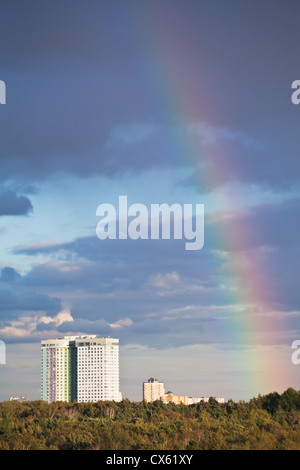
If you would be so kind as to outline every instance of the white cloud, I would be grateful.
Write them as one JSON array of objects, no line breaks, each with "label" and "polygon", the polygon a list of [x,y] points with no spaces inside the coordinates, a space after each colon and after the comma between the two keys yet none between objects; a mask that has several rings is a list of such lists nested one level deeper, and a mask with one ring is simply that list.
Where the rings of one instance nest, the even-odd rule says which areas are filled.
[{"label": "white cloud", "polygon": [[174,270],[173,272],[165,274],[158,273],[158,274],[151,276],[147,283],[148,285],[159,288],[170,288],[174,286],[174,284],[178,284],[180,282],[180,278],[178,274]]},{"label": "white cloud", "polygon": [[125,319],[121,319],[116,322],[109,324],[111,328],[115,328],[117,329],[122,328],[127,326],[131,326],[133,323],[131,319],[129,318],[123,318]]},{"label": "white cloud", "polygon": [[54,326],[59,326],[65,322],[67,322],[74,321],[74,320],[71,314],[68,310],[63,310],[63,311],[57,314],[56,316],[52,317],[44,316],[39,319],[39,323],[44,323],[46,324],[53,323],[56,325]]},{"label": "white cloud", "polygon": [[[45,330],[47,331],[47,336],[53,334],[57,335],[56,328],[66,322],[73,322],[74,320],[71,314],[68,310],[64,310],[53,317],[43,315],[21,316],[18,320],[12,321],[7,325],[0,329],[0,336],[5,339],[13,340],[18,339],[29,339],[33,340],[42,338],[45,334]],[[50,324],[53,328],[52,327],[50,331],[46,326]],[[44,331],[41,325],[45,325],[45,329]]]}]

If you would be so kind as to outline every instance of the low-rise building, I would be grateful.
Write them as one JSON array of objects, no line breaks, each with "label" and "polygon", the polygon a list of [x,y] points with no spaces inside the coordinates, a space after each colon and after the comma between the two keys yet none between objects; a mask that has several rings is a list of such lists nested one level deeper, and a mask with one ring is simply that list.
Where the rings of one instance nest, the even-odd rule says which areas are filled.
[{"label": "low-rise building", "polygon": [[23,402],[25,403],[29,401],[26,397],[22,396],[20,397],[10,397],[9,401],[19,402]]},{"label": "low-rise building", "polygon": [[160,400],[161,396],[165,395],[164,385],[162,382],[158,382],[158,380],[151,377],[148,381],[143,383],[143,399],[147,402],[152,402],[156,400]]},{"label": "low-rise building", "polygon": [[[208,403],[209,399],[208,397],[194,398],[196,397],[188,397],[188,405],[194,404],[198,403],[202,401],[206,403],[207,401]],[[225,403],[224,398],[221,398],[211,397],[219,403]]]},{"label": "low-rise building", "polygon": [[167,393],[160,398],[163,403],[168,403],[183,404],[187,405],[188,403],[188,397],[186,396],[179,396],[172,394],[174,393],[168,392],[170,393]]},{"label": "low-rise building", "polygon": [[[156,400],[160,400],[164,403],[170,403],[190,405],[202,402],[208,402],[210,398],[206,397],[202,397],[198,398],[192,397],[175,395],[170,391],[165,394],[164,387],[164,383],[160,382],[152,377],[147,382],[143,382],[143,399],[147,402],[152,402]],[[224,398],[211,397],[219,403],[224,403]]]}]

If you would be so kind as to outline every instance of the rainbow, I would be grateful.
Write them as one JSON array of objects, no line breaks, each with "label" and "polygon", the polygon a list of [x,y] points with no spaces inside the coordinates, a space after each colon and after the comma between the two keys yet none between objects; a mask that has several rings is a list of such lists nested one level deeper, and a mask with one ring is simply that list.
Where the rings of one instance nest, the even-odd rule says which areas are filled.
[{"label": "rainbow", "polygon": [[[177,3],[167,6],[161,1],[159,5],[159,14],[150,2],[141,2],[138,12],[132,7],[131,16],[132,26],[137,32],[137,47],[141,56],[149,60],[148,81],[151,85],[153,103],[157,104],[157,112],[163,118],[174,123],[167,138],[171,146],[172,158],[177,159],[176,163],[184,165],[188,161],[195,170],[195,181],[200,192],[207,186],[220,186],[224,181],[224,173],[229,173],[227,154],[230,150],[224,146],[222,154],[211,151],[210,156],[215,165],[203,166],[199,157],[204,150],[199,138],[195,138],[195,133],[186,131],[187,124],[194,122],[208,122],[215,118],[214,106],[216,90],[211,90],[209,84],[205,83],[205,93],[193,66],[195,49],[190,46],[188,38],[188,28],[185,36],[176,33],[176,25],[185,23],[185,19],[180,17]],[[257,233],[260,228],[252,226],[251,233],[247,232],[238,218],[233,217],[232,222],[227,219],[221,220],[222,236],[219,240],[223,256],[220,260],[220,266],[224,288],[224,300],[233,307],[234,312],[227,320],[228,343],[241,345],[236,354],[236,360],[243,363],[245,373],[241,379],[246,387],[255,395],[275,391],[282,391],[288,387],[290,382],[290,373],[288,368],[279,368],[268,349],[270,334],[280,344],[282,321],[275,308],[273,280],[264,262],[264,252],[257,256],[249,250],[235,250],[242,244],[251,245],[251,237]],[[203,67],[209,67],[209,57],[205,57],[207,45],[199,45],[199,52],[204,60]],[[198,91],[201,92],[202,102],[199,106]],[[166,17],[171,14],[169,21],[165,22]],[[178,133],[174,132],[174,128],[180,129]],[[168,7],[168,12],[163,10]]]}]

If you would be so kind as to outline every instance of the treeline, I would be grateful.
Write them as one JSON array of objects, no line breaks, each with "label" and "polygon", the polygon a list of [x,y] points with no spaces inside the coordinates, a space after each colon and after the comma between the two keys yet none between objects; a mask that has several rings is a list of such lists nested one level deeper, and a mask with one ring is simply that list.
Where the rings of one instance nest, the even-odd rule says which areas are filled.
[{"label": "treeline", "polygon": [[235,402],[231,400],[221,405],[212,398],[206,403],[202,402],[194,405],[187,405],[164,404],[158,401],[152,403],[140,402],[132,402],[126,399],[120,402],[74,403],[57,402],[50,404],[39,401],[24,403],[8,401],[0,403],[0,450],[156,450],[214,450],[223,449],[300,450],[300,392],[290,388],[281,395],[275,392],[264,396],[259,396],[247,402]]}]

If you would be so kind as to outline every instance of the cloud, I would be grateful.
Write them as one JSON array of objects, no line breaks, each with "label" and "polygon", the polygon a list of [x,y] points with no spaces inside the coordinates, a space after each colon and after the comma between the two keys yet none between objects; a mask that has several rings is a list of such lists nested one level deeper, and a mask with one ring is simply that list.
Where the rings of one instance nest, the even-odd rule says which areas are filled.
[{"label": "cloud", "polygon": [[132,123],[127,126],[119,126],[112,130],[109,136],[106,144],[106,148],[110,148],[122,146],[131,146],[144,141],[148,139],[153,134],[154,130],[153,126],[149,124]]},{"label": "cloud", "polygon": [[[122,61],[117,67],[89,65],[86,70],[78,61],[70,64],[57,59],[50,74],[41,73],[44,66],[41,58],[40,69],[29,77],[21,72],[11,72],[7,80],[14,95],[1,126],[2,136],[1,181],[15,181],[15,187],[30,189],[35,184],[61,172],[82,178],[99,175],[115,179],[130,172],[144,173],[154,168],[186,168],[193,176],[185,179],[185,184],[192,185],[197,181],[197,189],[204,192],[234,181],[271,187],[276,190],[298,184],[299,162],[293,156],[297,150],[297,141],[293,135],[287,138],[275,133],[268,135],[269,130],[262,127],[260,132],[248,128],[247,116],[242,115],[239,123],[218,124],[213,116],[210,120],[202,116],[192,122],[189,116],[164,115],[155,109],[161,103],[151,102],[150,98],[153,94],[153,83],[138,69],[133,76],[130,70]],[[102,109],[107,119],[103,119]]]},{"label": "cloud", "polygon": [[1,269],[0,278],[0,282],[9,282],[21,279],[21,275],[13,268],[8,266]]},{"label": "cloud", "polygon": [[[116,178],[127,171],[144,172],[154,167],[188,167],[194,175],[201,190],[209,191],[232,180],[269,186],[276,190],[299,183],[299,169],[296,109],[291,109],[288,83],[294,72],[294,63],[288,54],[282,55],[297,39],[297,27],[291,27],[281,37],[261,26],[272,15],[275,25],[279,17],[287,24],[296,25],[291,12],[279,5],[270,12],[267,6],[260,9],[260,27],[256,31],[259,38],[256,44],[248,41],[256,24],[256,7],[251,4],[242,10],[237,6],[234,14],[250,20],[237,22],[219,1],[220,18],[215,18],[210,8],[191,1],[189,5],[167,3],[159,13],[154,4],[139,4],[133,8],[120,2],[89,2],[89,9],[77,1],[70,10],[67,4],[50,3],[42,8],[38,1],[31,0],[28,8],[18,2],[6,3],[1,9],[0,56],[10,101],[1,120],[1,181],[15,181],[24,187],[33,182],[40,182],[60,172],[76,175],[82,178],[97,174]],[[203,48],[199,48],[199,44],[209,45],[209,53]],[[230,50],[230,55],[224,60],[223,50]],[[201,17],[201,27],[194,21]]]},{"label": "cloud", "polygon": [[46,312],[51,314],[59,312],[61,308],[61,301],[56,297],[50,297],[47,295],[28,290],[21,292],[14,292],[13,290],[9,289],[0,288],[0,318],[5,319],[18,316],[22,312]]},{"label": "cloud", "polygon": [[165,288],[170,288],[174,287],[174,285],[178,284],[180,280],[178,273],[174,272],[169,273],[163,274],[159,273],[153,276],[149,279],[148,284],[154,286],[152,287]]},{"label": "cloud", "polygon": [[[81,331],[92,333],[94,328],[108,332],[118,332],[125,341],[134,340],[134,334],[144,331],[146,341],[150,341],[151,335],[157,334],[156,344],[160,344],[160,331],[164,331],[170,344],[172,334],[180,344],[184,339],[180,335],[180,329],[185,332],[185,325],[181,322],[187,322],[191,332],[186,331],[187,338],[193,338],[205,330],[208,336],[209,319],[213,320],[221,338],[222,325],[240,305],[242,288],[253,301],[253,305],[247,304],[236,315],[236,319],[245,317],[248,308],[251,312],[259,308],[258,289],[263,298],[267,298],[274,311],[288,312],[298,309],[299,301],[298,277],[299,235],[298,215],[300,207],[300,199],[294,199],[257,205],[245,210],[225,210],[208,214],[206,218],[204,248],[197,253],[191,253],[184,250],[184,240],[99,240],[96,235],[78,238],[70,242],[18,247],[14,253],[42,257],[44,262],[34,265],[18,282],[18,286],[36,290],[47,295],[55,295],[59,292],[63,302],[70,306],[75,323],[64,322],[59,328],[65,331]],[[247,275],[249,261],[256,267],[255,275]]]},{"label": "cloud", "polygon": [[[54,244],[43,246],[19,247],[15,252],[33,256],[37,254],[46,258],[44,262],[33,266],[22,281],[22,285],[42,289],[51,288],[60,291],[81,293],[81,298],[85,295],[97,295],[108,302],[110,298],[114,298],[116,302],[122,299],[136,299],[132,308],[139,310],[140,306],[137,300],[137,290],[144,292],[151,298],[158,299],[164,292],[170,295],[184,296],[188,292],[191,297],[199,295],[199,290],[216,288],[218,284],[214,278],[217,267],[217,260],[214,255],[207,250],[201,250],[197,255],[184,249],[184,240],[99,240],[96,236],[78,238],[72,242],[61,244]],[[205,299],[208,291],[202,292],[202,298]]]},{"label": "cloud", "polygon": [[191,122],[186,125],[187,131],[190,134],[196,136],[201,144],[208,147],[218,145],[216,144],[224,145],[224,142],[236,142],[244,147],[249,148],[256,151],[262,151],[264,148],[263,144],[259,141],[249,136],[244,132],[238,129],[223,127],[219,127],[209,124],[204,121],[200,121],[198,122]]},{"label": "cloud", "polygon": [[15,215],[27,215],[33,211],[33,208],[30,200],[26,196],[22,196],[17,195],[14,191],[10,190],[5,190],[0,193],[0,216]]},{"label": "cloud", "polygon": [[[237,22],[219,1],[222,14],[216,19],[209,7],[197,6],[195,2],[182,10],[179,2],[168,2],[158,13],[152,5],[136,6],[144,19],[151,17],[155,26],[155,39],[148,22],[133,21],[140,16],[118,2],[91,2],[88,15],[85,6],[77,2],[72,8],[54,3],[41,7],[40,2],[30,1],[30,8],[18,5],[19,16],[15,19],[15,5],[9,3],[2,9],[3,27],[0,32],[0,49],[9,101],[1,116],[1,181],[14,181],[10,195],[4,192],[5,210],[19,214],[28,215],[32,209],[31,201],[21,194],[33,194],[43,181],[60,173],[86,178],[99,175],[114,178],[116,188],[119,175],[126,186],[126,174],[140,172],[145,178],[145,188],[159,199],[160,185],[149,185],[148,170],[154,168],[183,169],[195,177],[197,190],[203,192],[233,182],[250,185],[271,187],[277,193],[299,183],[298,135],[295,109],[290,109],[290,95],[283,92],[292,70],[288,53],[284,58],[280,52],[295,42],[296,33],[289,29],[283,43],[277,34],[262,27],[253,7],[248,6],[243,15],[250,22]],[[194,341],[210,341],[214,334],[221,337],[224,317],[237,306],[238,287],[230,270],[233,265],[242,267],[249,256],[275,274],[274,290],[280,283],[286,294],[282,307],[283,312],[299,301],[297,260],[299,255],[299,200],[253,207],[249,210],[223,211],[206,218],[204,249],[197,253],[186,253],[182,241],[101,241],[95,236],[75,238],[70,229],[70,242],[29,245],[29,237],[11,254],[27,260],[27,272],[20,277],[13,267],[4,267],[0,274],[2,304],[0,312],[6,322],[35,317],[32,333],[73,331],[118,333],[127,341],[137,339],[162,345],[166,334],[166,344]],[[260,39],[256,44],[245,39],[259,21],[256,31]],[[271,13],[265,8],[259,10],[269,23],[269,14],[274,19],[280,8],[276,7]],[[64,303],[70,306],[71,317],[57,317]],[[85,195],[77,191],[76,178],[70,178],[83,207]],[[282,11],[278,17],[295,21],[290,12]],[[54,208],[58,195],[53,194],[53,207],[47,199],[47,208]],[[77,208],[74,197],[74,206],[65,206],[73,214]],[[209,54],[202,48],[198,44],[209,44]],[[223,48],[231,52],[225,59]],[[22,331],[22,323],[13,327]],[[197,15],[204,7],[205,15]],[[285,65],[278,70],[278,62]]]},{"label": "cloud", "polygon": [[[22,280],[22,285],[44,291],[61,292],[65,299],[72,302],[73,312],[77,318],[84,310],[90,319],[96,319],[100,303],[106,321],[111,324],[118,321],[118,310],[122,312],[122,316],[137,320],[140,316],[163,310],[167,304],[169,308],[181,308],[187,301],[203,307],[211,304],[220,305],[237,301],[240,281],[244,287],[244,291],[253,298],[257,297],[259,283],[266,291],[261,294],[267,297],[274,307],[288,310],[297,308],[299,300],[299,290],[297,286],[298,267],[295,261],[299,255],[300,229],[298,215],[300,208],[300,199],[295,199],[258,205],[246,210],[230,211],[226,210],[208,214],[206,218],[204,248],[195,254],[185,251],[182,240],[98,240],[96,236],[78,238],[70,242],[17,248],[14,253],[44,256],[46,260],[32,268]],[[255,278],[246,275],[248,266],[256,266]]]},{"label": "cloud", "polygon": [[67,333],[74,334],[95,334],[101,336],[106,336],[111,335],[112,329],[108,322],[103,319],[100,319],[92,321],[85,318],[77,318],[70,322],[65,322],[57,328],[57,332],[67,334]]},{"label": "cloud", "polygon": [[72,322],[73,320],[71,314],[67,310],[64,310],[53,316],[37,315],[20,315],[19,319],[7,321],[5,325],[0,328],[0,336],[6,340],[11,342],[22,341],[26,340],[31,341],[41,340],[44,336],[52,335],[57,336],[57,328],[66,322]]},{"label": "cloud", "polygon": [[131,326],[133,323],[131,319],[129,318],[124,318],[119,320],[114,323],[112,323],[110,324],[111,328],[115,329],[119,329],[124,327]]},{"label": "cloud", "polygon": [[[237,252],[253,250],[260,250],[265,249],[265,255],[275,249],[285,250],[299,247],[300,233],[300,224],[298,215],[300,210],[300,197],[277,202],[259,204],[248,209],[230,210],[223,210],[206,214],[205,218],[204,235],[205,241],[203,249],[196,252],[186,251],[184,246],[185,240],[100,240],[95,236],[81,237],[67,243],[55,243],[20,246],[14,249],[14,254],[25,254],[30,256],[41,255],[54,260],[45,267],[41,264],[35,267],[29,277],[35,275],[38,283],[39,271],[47,270],[49,277],[53,266],[53,278],[61,272],[61,280],[76,282],[76,278],[80,275],[84,259],[88,263],[98,263],[107,273],[106,279],[112,279],[123,278],[129,284],[130,280],[126,274],[131,264],[131,273],[135,278],[135,273],[143,273],[143,284],[147,281],[149,286],[157,287],[178,282],[181,277],[197,277],[203,282],[206,276],[209,280],[218,267],[218,263],[214,259],[214,252]],[[82,260],[82,264],[77,264],[77,260]],[[199,278],[199,271],[204,273]]]},{"label": "cloud", "polygon": [[[221,211],[209,215],[206,219],[206,241],[212,248],[227,251],[236,251],[249,250],[260,247],[274,247],[287,248],[291,246],[299,246],[300,234],[300,220],[298,216],[300,209],[300,197],[277,202],[260,204],[247,210],[233,211]],[[223,234],[220,238],[219,234]]]}]

